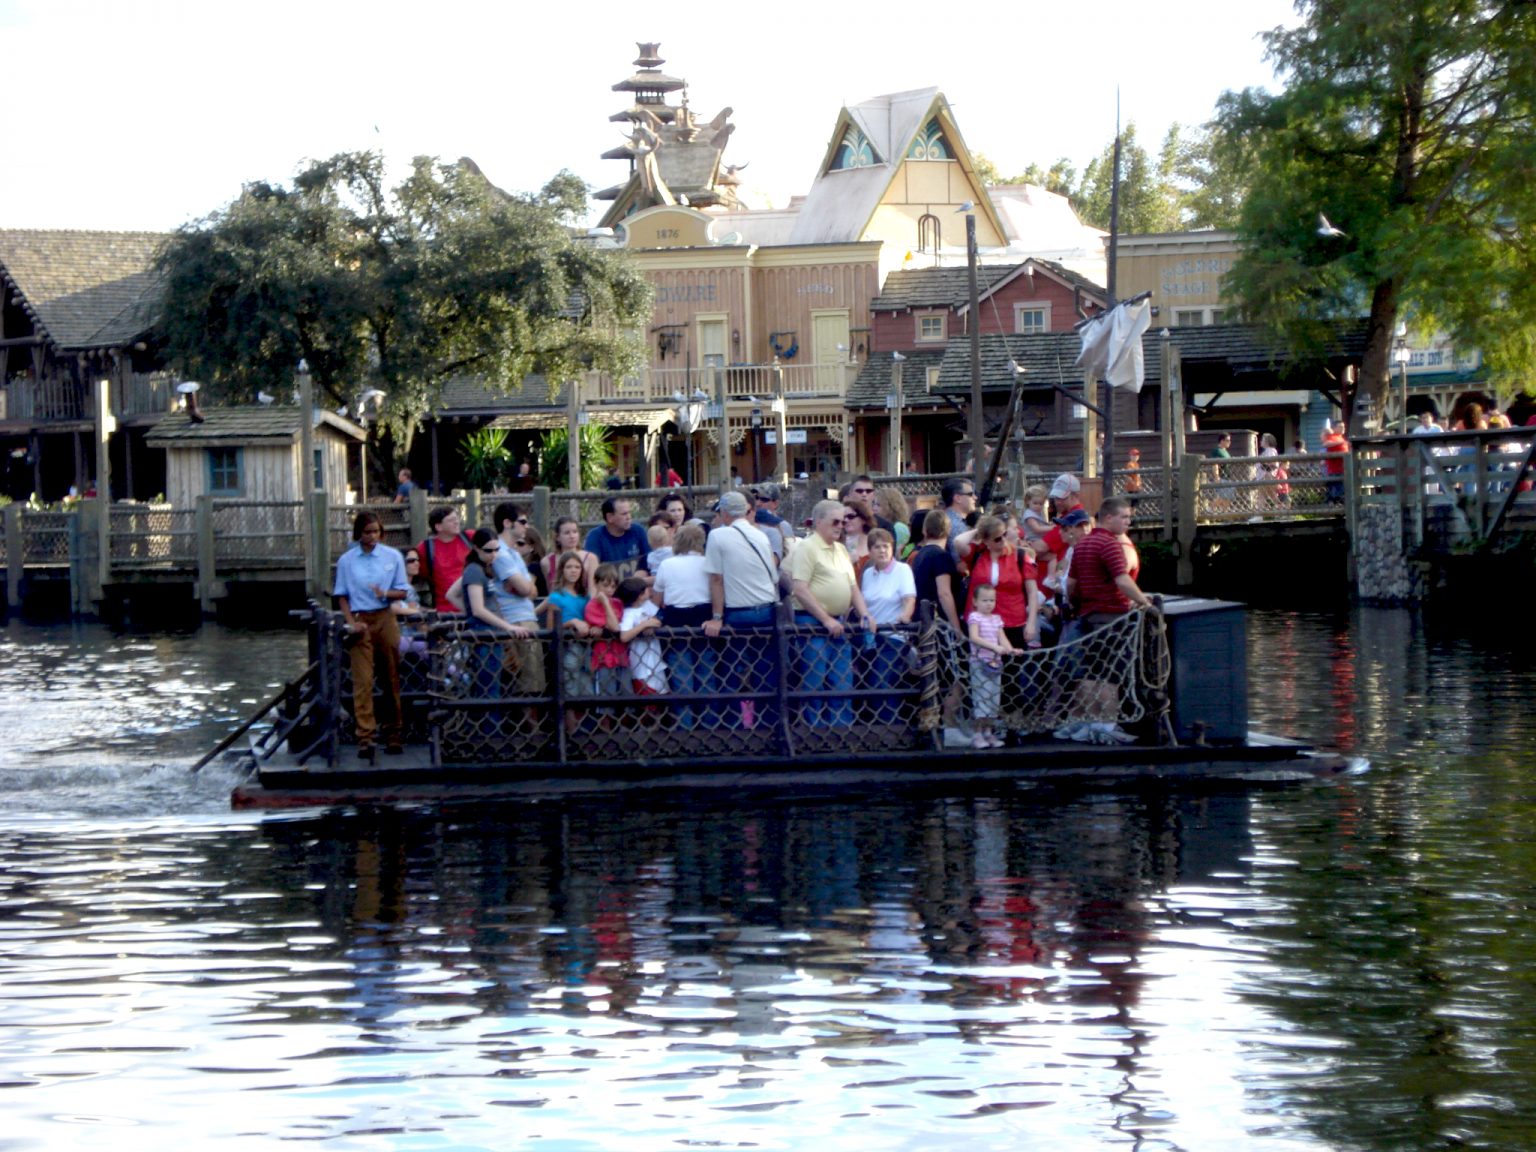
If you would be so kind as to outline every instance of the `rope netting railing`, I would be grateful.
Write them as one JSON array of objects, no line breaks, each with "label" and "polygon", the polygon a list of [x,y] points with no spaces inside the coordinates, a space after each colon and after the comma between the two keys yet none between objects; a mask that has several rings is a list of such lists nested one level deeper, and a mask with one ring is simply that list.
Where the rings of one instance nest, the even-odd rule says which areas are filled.
[{"label": "rope netting railing", "polygon": [[[405,740],[431,744],[433,763],[449,765],[784,761],[801,756],[865,759],[953,744],[959,733],[986,719],[999,731],[1105,743],[1126,738],[1119,726],[1155,720],[1166,702],[1168,655],[1159,613],[1134,612],[1054,648],[1030,650],[1006,658],[995,676],[983,670],[966,640],[925,614],[921,621],[868,633],[850,625],[840,637],[778,617],[758,629],[733,629],[711,638],[702,629],[648,627],[623,640],[611,636],[583,638],[542,631],[521,639],[456,623],[438,623],[414,634],[407,626],[400,664]],[[341,699],[340,741],[353,743],[350,672],[344,659],[337,676]]]},{"label": "rope netting railing", "polygon": [[991,722],[995,729],[1025,736],[1049,734],[1092,742],[1119,742],[1125,737],[1112,729],[1156,718],[1165,703],[1170,663],[1162,617],[1156,612],[1132,611],[1085,635],[1073,627],[1055,647],[1022,650],[1000,658],[1000,667],[981,659],[967,640],[945,626],[934,630],[939,710],[925,714],[925,723],[960,732],[973,728],[980,719]]}]

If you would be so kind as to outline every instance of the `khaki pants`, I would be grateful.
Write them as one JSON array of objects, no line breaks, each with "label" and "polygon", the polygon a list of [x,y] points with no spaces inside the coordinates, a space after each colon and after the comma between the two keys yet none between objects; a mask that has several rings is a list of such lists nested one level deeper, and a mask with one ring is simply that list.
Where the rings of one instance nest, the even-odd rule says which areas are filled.
[{"label": "khaki pants", "polygon": [[373,696],[376,664],[382,669],[387,743],[398,744],[403,736],[398,668],[400,636],[396,616],[387,609],[353,613],[354,619],[366,626],[363,632],[353,634],[350,652],[356,737],[359,748],[373,747],[378,727],[375,716]]},{"label": "khaki pants", "polygon": [[546,690],[545,658],[543,645],[538,640],[513,638],[505,641],[504,669],[516,684],[518,696],[543,696]]}]

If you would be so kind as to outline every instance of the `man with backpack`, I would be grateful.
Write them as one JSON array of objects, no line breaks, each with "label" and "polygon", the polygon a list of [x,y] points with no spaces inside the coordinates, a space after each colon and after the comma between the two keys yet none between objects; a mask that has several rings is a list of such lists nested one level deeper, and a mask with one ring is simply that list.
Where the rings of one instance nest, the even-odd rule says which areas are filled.
[{"label": "man with backpack", "polygon": [[463,531],[459,512],[451,506],[440,506],[432,509],[428,519],[431,535],[416,548],[422,564],[422,575],[429,581],[434,607],[439,613],[456,613],[460,611],[447,598],[448,589],[462,576],[465,564],[473,549],[470,539]]}]

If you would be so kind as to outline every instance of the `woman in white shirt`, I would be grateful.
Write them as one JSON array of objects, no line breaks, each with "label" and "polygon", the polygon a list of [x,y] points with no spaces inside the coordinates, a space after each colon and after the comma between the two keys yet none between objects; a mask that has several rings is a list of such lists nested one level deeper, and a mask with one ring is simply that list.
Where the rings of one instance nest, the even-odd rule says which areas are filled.
[{"label": "woman in white shirt", "polygon": [[[715,646],[702,632],[702,625],[711,619],[712,607],[708,574],[705,567],[705,531],[698,523],[688,522],[677,529],[673,543],[673,554],[658,565],[651,593],[661,608],[660,617],[665,629],[684,629],[688,632],[668,635],[662,642],[673,694],[704,693],[716,691]],[[680,726],[691,729],[718,723],[717,710],[711,706],[682,705],[677,709]]]},{"label": "woman in white shirt", "polygon": [[864,684],[869,688],[887,691],[889,695],[873,697],[873,719],[878,724],[895,724],[901,722],[904,702],[909,716],[915,701],[900,694],[908,673],[907,655],[912,637],[893,629],[896,625],[909,623],[916,611],[916,589],[913,571],[908,564],[896,560],[894,537],[886,529],[876,528],[868,533],[869,559],[861,576],[861,591],[869,614],[879,627],[877,633],[866,637]]}]

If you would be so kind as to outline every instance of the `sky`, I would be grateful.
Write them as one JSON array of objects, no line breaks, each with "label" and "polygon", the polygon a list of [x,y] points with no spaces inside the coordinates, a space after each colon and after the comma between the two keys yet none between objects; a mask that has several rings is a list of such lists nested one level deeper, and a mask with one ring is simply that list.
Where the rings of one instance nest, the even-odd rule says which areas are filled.
[{"label": "sky", "polygon": [[364,148],[383,151],[391,171],[403,173],[412,156],[472,157],[491,180],[509,191],[533,191],[564,167],[599,189],[624,181],[627,165],[598,157],[623,139],[608,117],[629,104],[611,85],[633,74],[636,40],[660,41],[665,73],[688,80],[690,105],[707,120],[729,104],[736,129],[726,154],[761,205],[783,206],[810,186],[841,107],[885,93],[934,86],[948,98],[968,148],[986,154],[1006,176],[1066,155],[1080,168],[1114,137],[1116,100],[1144,146],[1154,150],[1172,121],[1194,126],[1210,118],[1222,90],[1276,86],[1259,33],[1297,20],[1289,0],[1189,0],[1172,8],[1112,0],[1090,5],[984,0],[962,7],[848,6],[792,0],[763,5],[661,6],[649,17],[636,4],[594,0],[572,5],[450,0],[406,4],[391,0],[266,0],[259,4],[196,0],[0,0],[0,41],[10,99],[0,177],[0,228],[171,230],[217,211],[251,181],[287,182],[306,160]]}]

